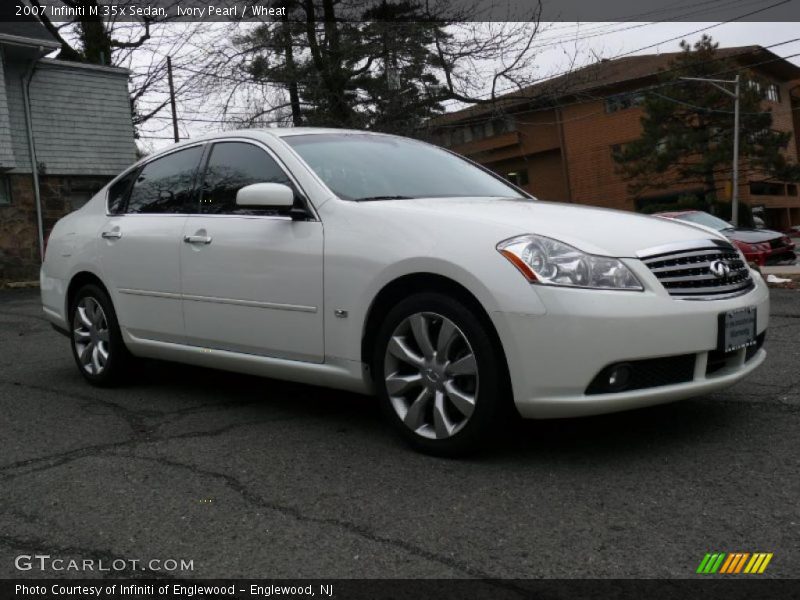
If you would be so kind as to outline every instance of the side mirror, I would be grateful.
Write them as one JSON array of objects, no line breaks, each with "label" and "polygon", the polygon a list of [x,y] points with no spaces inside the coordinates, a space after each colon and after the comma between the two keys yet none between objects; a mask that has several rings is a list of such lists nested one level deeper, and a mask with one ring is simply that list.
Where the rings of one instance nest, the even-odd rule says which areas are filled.
[{"label": "side mirror", "polygon": [[236,206],[247,207],[289,208],[293,206],[294,202],[294,191],[288,186],[283,184],[273,183],[256,183],[244,187],[238,190],[236,197]]}]

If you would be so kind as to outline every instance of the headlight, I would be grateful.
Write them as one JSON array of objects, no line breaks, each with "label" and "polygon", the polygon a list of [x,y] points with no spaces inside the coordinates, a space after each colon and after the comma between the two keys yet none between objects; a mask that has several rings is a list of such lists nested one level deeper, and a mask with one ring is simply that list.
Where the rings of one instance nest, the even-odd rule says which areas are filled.
[{"label": "headlight", "polygon": [[586,288],[643,291],[643,287],[633,273],[618,259],[588,254],[562,242],[547,237],[536,235],[523,235],[498,243],[497,250],[507,259],[530,281],[543,284]]}]

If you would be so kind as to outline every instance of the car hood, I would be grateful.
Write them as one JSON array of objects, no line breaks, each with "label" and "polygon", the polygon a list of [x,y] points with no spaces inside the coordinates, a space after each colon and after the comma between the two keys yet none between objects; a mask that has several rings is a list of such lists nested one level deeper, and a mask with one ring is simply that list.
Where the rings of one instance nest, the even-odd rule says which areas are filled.
[{"label": "car hood", "polygon": [[722,232],[727,237],[732,240],[753,244],[766,242],[784,237],[784,234],[772,230],[754,229],[739,228],[734,230],[726,230]]},{"label": "car hood", "polygon": [[519,234],[537,234],[555,238],[589,253],[619,257],[635,257],[637,252],[669,243],[723,237],[687,223],[659,218],[623,211],[581,205],[521,199],[475,197],[471,198],[422,198],[402,200],[389,200],[361,203],[371,211],[386,211],[388,219],[403,219],[403,215],[415,215],[431,222],[453,228],[465,223],[495,230],[499,241]]}]

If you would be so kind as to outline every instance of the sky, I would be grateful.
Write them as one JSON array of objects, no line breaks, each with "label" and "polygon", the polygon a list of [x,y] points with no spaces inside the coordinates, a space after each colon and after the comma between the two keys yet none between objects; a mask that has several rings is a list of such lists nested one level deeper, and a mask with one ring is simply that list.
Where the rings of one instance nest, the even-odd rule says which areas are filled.
[{"label": "sky", "polygon": [[[541,36],[542,42],[547,44],[536,57],[534,76],[539,79],[562,73],[574,56],[578,67],[602,58],[613,58],[621,55],[678,52],[681,38],[693,43],[705,33],[710,35],[724,47],[752,45],[770,46],[800,37],[800,28],[796,22],[771,23],[708,23],[635,23],[631,22],[611,23],[558,23],[544,24]],[[220,117],[215,113],[213,98],[178,104],[181,137],[192,137],[219,129],[221,125],[207,122]],[[140,144],[145,151],[151,152],[170,145],[172,128],[168,107],[142,128]],[[769,48],[774,53],[800,65],[800,47],[800,38],[799,40]],[[463,106],[455,103],[447,103],[447,110],[455,110]]]}]

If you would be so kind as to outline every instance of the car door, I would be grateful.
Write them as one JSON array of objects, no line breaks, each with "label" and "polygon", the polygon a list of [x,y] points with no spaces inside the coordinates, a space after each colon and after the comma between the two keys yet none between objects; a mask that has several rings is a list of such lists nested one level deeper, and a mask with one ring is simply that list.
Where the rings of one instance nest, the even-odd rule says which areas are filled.
[{"label": "car door", "polygon": [[255,183],[270,182],[287,184],[294,189],[299,202],[299,189],[275,158],[265,147],[245,141],[220,141],[210,148],[200,190],[200,214],[189,216],[185,222],[180,254],[181,263],[183,306],[187,343],[203,347],[313,362],[323,362],[323,226],[317,219],[293,220],[288,214],[268,209],[246,209],[236,206],[236,194],[242,187]]},{"label": "car door", "polygon": [[180,291],[180,253],[183,229],[191,203],[195,179],[203,151],[203,145],[196,145],[152,160],[113,186],[109,193],[109,216],[100,233],[100,253],[103,276],[113,296],[120,324],[134,337],[171,342],[183,342],[184,329]]}]

